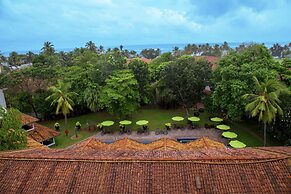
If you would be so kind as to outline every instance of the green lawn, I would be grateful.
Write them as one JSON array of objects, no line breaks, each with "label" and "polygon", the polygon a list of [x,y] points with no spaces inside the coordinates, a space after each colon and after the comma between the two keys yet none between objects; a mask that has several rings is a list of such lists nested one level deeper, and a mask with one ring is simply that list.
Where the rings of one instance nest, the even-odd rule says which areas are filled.
[{"label": "green lawn", "polygon": [[[71,138],[74,134],[74,130],[75,124],[78,120],[84,127],[87,123],[91,124],[95,124],[101,122],[105,120],[112,120],[116,122],[112,129],[119,130],[118,120],[114,119],[114,117],[110,115],[105,111],[101,111],[96,113],[92,113],[68,119],[68,123],[66,127],[64,120],[59,120],[61,127],[61,135],[56,138],[56,144],[55,148],[63,148],[85,139],[90,136],[94,135],[97,132],[89,132],[81,131],[80,134],[81,138],[77,140],[72,140]],[[129,119],[133,121],[131,127],[134,131],[139,127],[135,123],[136,121],[144,119],[149,121],[149,129],[153,130],[157,128],[163,128],[165,123],[170,122],[173,116],[181,116],[186,117],[186,113],[184,109],[168,109],[168,110],[156,108],[142,108],[135,114]],[[257,135],[258,124],[253,122],[235,122],[230,124],[232,131],[238,134],[238,140],[242,141],[249,146],[262,146],[263,141],[262,138],[262,134]],[[208,119],[208,113],[205,112],[200,114],[201,121],[198,124],[203,126],[206,123],[212,123]],[[45,121],[40,124],[53,128],[55,121]],[[278,145],[278,143],[269,138],[267,141],[269,145]],[[68,137],[65,136],[64,131],[67,128],[70,132]],[[182,122],[186,123],[186,120]]]}]

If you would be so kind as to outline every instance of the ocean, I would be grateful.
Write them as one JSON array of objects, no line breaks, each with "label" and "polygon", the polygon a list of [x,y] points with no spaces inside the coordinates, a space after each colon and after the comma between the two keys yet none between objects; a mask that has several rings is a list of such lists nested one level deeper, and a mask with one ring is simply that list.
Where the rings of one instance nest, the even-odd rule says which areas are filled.
[{"label": "ocean", "polygon": [[[159,48],[160,49],[162,53],[172,51],[174,47],[178,47],[180,49],[184,49],[184,47],[188,44],[197,44],[195,45],[203,44],[207,44],[205,43],[178,43],[176,44],[172,43],[170,44],[154,44],[134,45],[123,45],[123,50],[127,49],[128,50],[134,50],[138,53],[140,53],[143,49],[147,49],[151,48],[155,49]],[[282,46],[283,46],[290,43],[291,41],[289,42],[269,42],[263,43],[268,49],[269,48],[273,46],[273,44],[278,43]],[[69,52],[75,49],[73,48],[59,48],[61,49],[56,48],[56,50],[57,52],[62,51]],[[243,43],[230,43],[232,42],[228,43],[231,48],[235,48],[239,46],[239,45]],[[120,45],[117,45],[113,46],[104,46],[104,49],[107,50],[108,48],[112,48],[112,49],[116,47],[119,48]],[[13,51],[2,51],[2,54],[5,56],[9,56],[9,53]],[[28,52],[29,51],[15,51],[19,54],[24,54]],[[37,54],[40,52],[40,48],[39,50],[29,50],[32,51],[32,52]],[[247,42],[244,44],[249,44],[254,43],[263,44],[261,43],[263,42]],[[208,44],[212,46],[216,44],[221,45],[224,43],[210,43]],[[97,47],[100,45],[96,44]]]}]

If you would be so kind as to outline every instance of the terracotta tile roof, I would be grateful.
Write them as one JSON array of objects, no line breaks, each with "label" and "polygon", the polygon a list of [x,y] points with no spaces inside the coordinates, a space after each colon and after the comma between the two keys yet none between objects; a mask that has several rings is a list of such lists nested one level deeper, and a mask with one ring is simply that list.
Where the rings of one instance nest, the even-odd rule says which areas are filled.
[{"label": "terracotta tile roof", "polygon": [[29,137],[27,137],[27,147],[31,149],[48,149],[48,147],[40,143]]},{"label": "terracotta tile roof", "polygon": [[138,59],[148,64],[151,62],[151,59],[148,59],[143,57],[140,57],[136,58],[128,58],[127,61],[127,65],[129,63],[134,59]]},{"label": "terracotta tile roof", "polygon": [[[128,139],[118,141],[110,146],[91,138],[67,149],[34,149],[0,153],[0,191],[4,193],[289,193],[291,171],[287,160],[290,159],[291,147],[242,148],[242,149],[193,147],[188,149],[178,149],[179,145],[168,139],[153,142],[152,146],[156,148],[169,147],[175,149],[157,149],[147,150],[131,149],[131,146],[139,144]],[[213,141],[205,138],[197,141],[199,144],[212,146]],[[130,149],[123,150],[117,145],[130,147]]]},{"label": "terracotta tile roof", "polygon": [[24,125],[32,123],[39,121],[40,120],[36,118],[26,114],[22,113],[22,119],[21,117],[22,121],[23,126]]},{"label": "terracotta tile roof", "polygon": [[45,126],[41,125],[37,123],[35,123],[34,126],[34,130],[28,132],[28,137],[29,137],[38,142],[42,142],[46,140],[50,139],[59,135],[61,133],[59,132],[58,132]]},{"label": "terracotta tile roof", "polygon": [[194,58],[198,60],[200,59],[204,59],[210,63],[211,65],[211,69],[214,70],[217,68],[217,65],[220,59],[219,57],[211,56],[195,56]]}]

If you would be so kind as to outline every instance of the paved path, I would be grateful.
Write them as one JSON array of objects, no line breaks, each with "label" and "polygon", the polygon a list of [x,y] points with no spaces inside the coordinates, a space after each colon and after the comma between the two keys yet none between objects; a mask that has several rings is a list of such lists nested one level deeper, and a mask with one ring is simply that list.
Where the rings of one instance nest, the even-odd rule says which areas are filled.
[{"label": "paved path", "polygon": [[167,135],[156,135],[154,130],[149,132],[151,133],[147,134],[136,134],[138,133],[133,131],[131,135],[126,134],[122,134],[122,135],[117,132],[116,132],[112,134],[107,134],[101,135],[101,133],[100,132],[96,134],[96,137],[100,140],[106,142],[110,142],[127,137],[128,138],[140,141],[149,142],[162,138],[166,138],[175,139],[183,137],[189,137],[196,138],[198,139],[203,137],[207,137],[211,139],[222,143],[226,145],[227,145],[228,142],[229,141],[221,136],[222,132],[221,130],[211,128],[211,129],[202,128],[198,128],[196,129],[185,129],[181,130],[181,129],[170,130]]}]

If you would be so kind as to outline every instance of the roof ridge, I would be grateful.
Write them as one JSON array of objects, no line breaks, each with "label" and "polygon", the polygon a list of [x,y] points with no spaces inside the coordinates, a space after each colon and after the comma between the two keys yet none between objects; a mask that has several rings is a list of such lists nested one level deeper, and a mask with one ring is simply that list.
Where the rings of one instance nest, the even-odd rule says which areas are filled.
[{"label": "roof ridge", "polygon": [[[213,158],[214,162],[208,160],[210,159],[204,159],[207,161],[203,161],[203,159],[194,160],[192,159],[186,160],[188,159],[180,160],[172,160],[168,159],[160,160],[128,160],[124,159],[120,160],[110,160],[102,159],[104,160],[84,159],[65,159],[45,158],[14,158],[16,157],[11,158],[7,157],[9,158],[0,158],[0,160],[24,161],[43,161],[50,162],[48,161],[59,162],[69,162],[100,163],[190,163],[203,164],[224,165],[233,165],[250,164],[254,164],[271,162],[289,159],[289,157],[274,158],[262,159],[242,159],[238,160],[228,159],[219,159],[219,160],[224,160],[220,162],[215,160],[217,160],[218,159],[214,159]],[[230,160],[234,162],[222,162],[224,161],[228,161]],[[243,161],[246,160],[248,161]]]},{"label": "roof ridge", "polygon": [[282,154],[290,158],[291,158],[291,153],[289,154],[285,152],[281,151],[273,150],[266,149],[266,147],[256,147],[252,148],[255,149],[265,152],[276,154],[281,154],[282,156]]}]

